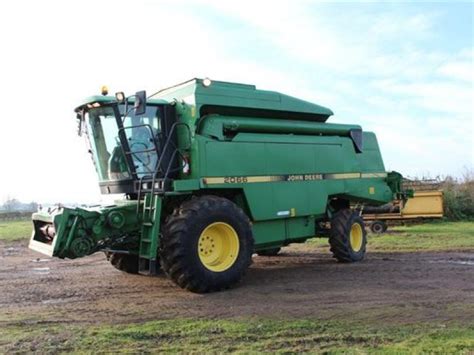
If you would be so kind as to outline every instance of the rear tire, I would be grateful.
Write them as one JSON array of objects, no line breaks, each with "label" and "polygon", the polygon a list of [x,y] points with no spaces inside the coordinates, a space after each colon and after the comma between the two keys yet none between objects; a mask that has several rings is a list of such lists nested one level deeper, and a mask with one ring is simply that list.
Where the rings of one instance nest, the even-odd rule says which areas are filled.
[{"label": "rear tire", "polygon": [[377,220],[373,222],[372,223],[370,227],[371,231],[376,234],[381,234],[387,231],[387,224],[383,221]]},{"label": "rear tire", "polygon": [[363,220],[358,213],[354,212],[349,209],[343,209],[335,213],[331,221],[331,228],[329,242],[331,251],[336,259],[341,262],[353,262],[360,261],[365,257],[367,239]]},{"label": "rear tire", "polygon": [[139,269],[138,266],[138,256],[130,254],[110,253],[109,260],[112,266],[121,271],[132,274],[138,274]]},{"label": "rear tire", "polygon": [[200,293],[213,292],[228,288],[239,282],[250,264],[253,251],[253,237],[249,219],[241,209],[228,199],[215,196],[202,196],[186,201],[169,216],[163,228],[160,253],[160,259],[161,265],[166,274],[179,286],[190,291]]},{"label": "rear tire", "polygon": [[255,253],[260,256],[277,256],[281,250],[281,249],[279,246],[278,248],[274,248],[270,249],[260,250]]}]

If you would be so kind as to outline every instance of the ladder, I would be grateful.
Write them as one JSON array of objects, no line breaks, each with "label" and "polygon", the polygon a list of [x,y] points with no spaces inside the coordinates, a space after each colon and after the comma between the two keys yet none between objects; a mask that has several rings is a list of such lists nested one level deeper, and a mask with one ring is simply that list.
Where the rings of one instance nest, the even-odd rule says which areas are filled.
[{"label": "ladder", "polygon": [[139,247],[139,273],[146,275],[153,275],[157,273],[158,267],[157,248],[158,250],[158,238],[156,237],[159,233],[159,223],[155,223],[154,219],[158,208],[161,210],[161,200],[157,195],[149,193],[150,194],[146,194],[143,202],[142,215],[141,235]]}]

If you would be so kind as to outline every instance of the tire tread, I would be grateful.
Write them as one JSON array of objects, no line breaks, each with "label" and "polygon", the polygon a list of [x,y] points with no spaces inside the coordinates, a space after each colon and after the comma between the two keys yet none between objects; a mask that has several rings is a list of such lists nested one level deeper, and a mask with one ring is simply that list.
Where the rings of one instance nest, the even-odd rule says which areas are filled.
[{"label": "tire tread", "polygon": [[[161,241],[160,256],[160,260],[162,268],[167,275],[177,284],[181,287],[190,291],[198,293],[214,292],[231,287],[239,281],[250,264],[253,247],[253,237],[251,231],[250,222],[248,218],[242,210],[229,200],[218,196],[206,195],[207,196],[196,197],[184,202],[177,208],[173,212],[167,219],[163,228]],[[217,278],[205,277],[193,268],[186,256],[186,249],[190,247],[184,244],[185,236],[191,233],[192,225],[201,219],[206,217],[214,211],[223,211],[234,214],[245,226],[249,232],[245,236],[248,240],[250,251],[244,257],[242,268],[238,275],[230,275],[227,282],[218,282]]]}]

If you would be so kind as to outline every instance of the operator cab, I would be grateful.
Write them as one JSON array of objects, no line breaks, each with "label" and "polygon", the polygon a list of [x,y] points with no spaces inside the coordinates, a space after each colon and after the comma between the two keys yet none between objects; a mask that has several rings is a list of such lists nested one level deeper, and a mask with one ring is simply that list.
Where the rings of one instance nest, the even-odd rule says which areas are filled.
[{"label": "operator cab", "polygon": [[178,171],[178,160],[175,123],[176,119],[175,106],[163,100],[152,100],[146,101],[146,97],[142,91],[134,97],[117,99],[110,96],[94,96],[89,98],[75,110],[79,121],[79,134],[85,136],[91,156],[98,174],[100,187],[103,194],[123,193],[134,196],[141,191],[159,190],[164,189],[170,178],[174,177]]}]

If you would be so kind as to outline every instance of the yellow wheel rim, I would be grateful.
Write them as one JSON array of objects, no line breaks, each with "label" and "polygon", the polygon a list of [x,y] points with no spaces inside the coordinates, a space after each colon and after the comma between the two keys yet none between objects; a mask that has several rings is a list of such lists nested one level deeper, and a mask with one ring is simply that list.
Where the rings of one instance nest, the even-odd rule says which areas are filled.
[{"label": "yellow wheel rim", "polygon": [[355,223],[351,226],[350,235],[350,241],[351,247],[354,252],[358,252],[361,250],[363,241],[363,231],[361,225],[357,223]]},{"label": "yellow wheel rim", "polygon": [[215,222],[206,227],[201,234],[198,241],[198,254],[201,261],[206,268],[212,271],[221,272],[230,268],[236,261],[239,251],[239,239],[237,233],[233,227],[226,223],[222,222]]}]

